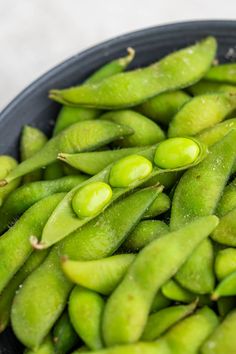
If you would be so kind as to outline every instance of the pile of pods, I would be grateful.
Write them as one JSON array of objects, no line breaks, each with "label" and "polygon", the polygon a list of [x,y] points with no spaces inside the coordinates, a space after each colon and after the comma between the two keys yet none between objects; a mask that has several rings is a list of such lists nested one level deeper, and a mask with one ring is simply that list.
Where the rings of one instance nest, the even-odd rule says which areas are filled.
[{"label": "pile of pods", "polygon": [[236,63],[215,65],[217,44],[215,38],[207,37],[198,43],[173,53],[148,67],[124,72],[136,54],[130,48],[126,57],[117,59],[103,66],[81,85],[63,90],[51,90],[49,97],[63,105],[56,121],[52,137],[48,140],[44,133],[35,127],[24,126],[20,142],[20,164],[9,156],[0,156],[0,333],[10,326],[28,354],[66,354],[70,353],[125,354],[236,354],[236,178],[236,67]]}]

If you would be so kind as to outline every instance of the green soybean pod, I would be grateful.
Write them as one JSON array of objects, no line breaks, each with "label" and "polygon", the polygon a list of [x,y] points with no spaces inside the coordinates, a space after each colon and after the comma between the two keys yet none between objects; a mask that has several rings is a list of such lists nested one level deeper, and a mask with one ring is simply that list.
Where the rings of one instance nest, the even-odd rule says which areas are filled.
[{"label": "green soybean pod", "polygon": [[226,118],[235,110],[236,106],[236,95],[229,93],[220,93],[212,93],[198,96],[194,98],[185,104],[179,112],[178,112],[170,123],[168,133],[168,137],[185,136],[190,136],[195,135],[208,128],[220,122]]},{"label": "green soybean pod", "polygon": [[120,255],[116,255],[102,259],[86,261],[75,261],[67,259],[66,257],[62,258],[62,269],[67,277],[73,282],[88,289],[92,290],[103,295],[110,295],[123,277],[128,268],[133,261],[136,255],[130,254],[122,254]]},{"label": "green soybean pod", "polygon": [[210,68],[210,69],[205,76],[206,79],[209,80],[218,82],[222,82],[232,84],[236,84],[236,63],[227,63],[225,64],[217,65]]},{"label": "green soybean pod", "polygon": [[40,346],[35,349],[26,349],[24,353],[25,354],[55,354],[55,349],[52,340],[50,336],[47,336],[44,340],[40,345]]},{"label": "green soybean pod", "polygon": [[162,285],[172,277],[191,254],[198,244],[209,235],[216,226],[218,222],[217,218],[213,216],[201,218],[174,232],[169,233],[158,239],[152,242],[139,253],[121,282],[110,297],[105,308],[103,323],[103,335],[105,344],[109,346],[117,344],[132,343],[139,339],[144,327],[155,295]]},{"label": "green soybean pod", "polygon": [[162,221],[156,220],[143,220],[145,221],[141,221],[131,233],[121,247],[121,251],[133,252],[137,252],[140,250],[152,241],[161,236],[165,234],[169,231],[169,226]]},{"label": "green soybean pod", "polygon": [[158,216],[164,213],[170,209],[171,203],[170,199],[168,195],[164,193],[160,193],[160,194],[149,208],[146,212],[143,218],[144,219],[150,219]]},{"label": "green soybean pod", "polygon": [[218,226],[214,231],[211,236],[212,239],[217,242],[228,246],[235,247],[236,245],[236,208],[234,208],[234,209],[230,211],[222,217],[221,216],[219,224]]},{"label": "green soybean pod", "polygon": [[93,291],[77,286],[73,290],[70,296],[69,301],[69,313],[70,319],[74,328],[79,336],[90,349],[94,350],[102,348],[103,346],[101,334],[101,324],[104,307],[105,303],[103,299],[100,295]]},{"label": "green soybean pod", "polygon": [[61,178],[64,176],[64,172],[62,164],[61,165],[60,161],[56,161],[46,166],[46,167],[43,174],[43,179],[46,180],[53,180]]},{"label": "green soybean pod", "polygon": [[[55,135],[57,134],[69,126],[83,120],[90,120],[98,118],[101,113],[101,111],[97,109],[90,109],[79,107],[74,107],[64,106],[60,111],[56,121],[53,134]],[[128,53],[127,56],[116,59],[106,64],[99,69],[88,78],[85,82],[90,83],[95,83],[120,72],[124,71],[133,59],[135,55],[135,51],[131,48],[127,48]]]},{"label": "green soybean pod", "polygon": [[229,297],[223,297],[218,299],[217,304],[217,309],[219,314],[221,318],[224,318],[228,313],[234,309],[235,309],[236,301],[235,296]]},{"label": "green soybean pod", "polygon": [[[0,179],[4,179],[9,173],[17,167],[17,161],[13,158],[10,156],[4,155],[0,155]],[[17,188],[20,183],[20,179],[19,178],[14,181],[13,180],[10,184],[3,186],[5,187],[0,188],[0,207],[2,206],[4,201],[7,197],[13,190]]]},{"label": "green soybean pod", "polygon": [[45,198],[34,205],[30,209],[26,211],[13,227],[1,236],[0,241],[0,252],[1,256],[0,269],[0,293],[15,274],[24,263],[33,251],[33,249],[29,241],[29,236],[33,233],[40,237],[43,227],[47,219],[64,195],[62,192]]},{"label": "green soybean pod", "polygon": [[201,349],[200,353],[203,354],[216,354],[231,353],[233,354],[235,351],[235,346],[236,342],[235,338],[236,316],[236,312],[235,310],[231,312],[230,312],[224,320],[218,325],[210,336],[206,340],[202,346]]},{"label": "green soybean pod", "polygon": [[23,282],[32,271],[38,267],[44,260],[48,254],[48,250],[44,250],[41,252],[33,252],[24,264],[18,271],[3,290],[0,295],[0,333],[4,331],[7,326],[9,325],[11,308],[16,291],[18,290]]},{"label": "green soybean pod", "polygon": [[184,288],[175,281],[172,279],[170,280],[162,286],[161,290],[163,295],[167,298],[173,301],[188,303],[190,303],[197,300],[198,296],[196,294],[192,293],[186,289]]},{"label": "green soybean pod", "polygon": [[135,106],[142,103],[149,98],[153,97],[163,92],[185,87],[189,86],[200,79],[208,69],[215,55],[216,47],[216,40],[212,37],[207,37],[203,41],[173,53],[158,62],[153,64],[146,68],[134,70],[126,73],[122,73],[103,80],[96,84],[88,84],[63,90],[50,90],[49,97],[64,104],[71,105],[69,104],[83,106],[110,109],[114,109]]},{"label": "green soybean pod", "polygon": [[142,147],[135,147],[133,148],[127,148],[111,150],[99,151],[95,151],[75,154],[71,154],[59,153],[58,158],[64,162],[77,169],[80,171],[90,175],[94,175],[100,172],[110,164],[118,160],[123,157],[133,154],[139,153],[145,149]]},{"label": "green soybean pod", "polygon": [[189,315],[195,310],[197,303],[195,302],[188,305],[183,305],[171,306],[161,310],[149,316],[142,335],[140,340],[149,341],[153,341],[159,337],[171,327],[179,321]]},{"label": "green soybean pod", "polygon": [[170,353],[181,354],[185,353],[191,354],[195,354],[199,352],[199,350],[204,342],[212,333],[215,329],[219,322],[217,317],[213,310],[207,307],[204,307],[196,312],[196,313],[184,319],[171,328],[164,337],[170,349]]},{"label": "green soybean pod", "polygon": [[204,79],[191,86],[187,89],[188,91],[189,92],[195,96],[200,95],[207,94],[205,93],[220,92],[227,92],[236,93],[236,87],[231,85],[228,85],[224,83],[215,82],[211,81],[208,81]]},{"label": "green soybean pod", "polygon": [[139,112],[155,121],[164,125],[168,125],[173,117],[179,110],[181,106],[191,99],[189,95],[183,91],[179,90],[164,93],[156,96],[146,101],[136,108],[138,112]]},{"label": "green soybean pod", "polygon": [[216,209],[217,215],[219,215],[221,217],[225,215],[236,207],[236,179],[234,179],[230,184],[225,187],[223,194],[220,199]]},{"label": "green soybean pod", "polygon": [[66,354],[76,346],[79,342],[79,338],[72,325],[68,314],[66,310],[59,319],[55,325],[53,329],[53,341],[55,349],[55,353],[58,354]]},{"label": "green soybean pod", "polygon": [[[93,120],[91,121],[83,121],[75,124],[47,142],[43,148],[40,151],[30,158],[24,161],[8,174],[6,178],[0,180],[0,187],[5,185],[18,177],[22,176],[39,168],[44,167],[55,161],[56,161],[58,153],[62,151],[67,153],[87,151],[95,149],[126,135],[132,134],[134,132],[129,127],[116,124],[108,121]],[[95,130],[96,134],[93,134]]]},{"label": "green soybean pod", "polygon": [[[25,126],[24,126],[22,131],[20,143],[20,149],[21,161],[23,161],[31,157],[43,148],[47,141],[48,140],[45,134],[40,130],[36,128],[27,125]],[[25,176],[24,177],[23,181],[26,183],[36,181],[41,179],[42,175],[42,170],[39,169]]]},{"label": "green soybean pod", "polygon": [[221,297],[226,296],[235,296],[236,294],[236,271],[234,271],[221,280],[216,287],[211,296],[212,300],[217,300]]},{"label": "green soybean pod", "polygon": [[172,301],[164,296],[161,290],[159,290],[155,295],[155,296],[150,309],[150,313],[154,313],[158,311],[171,305]]},{"label": "green soybean pod", "polygon": [[119,111],[113,111],[103,114],[99,119],[105,120],[112,121],[118,124],[129,126],[134,132],[133,136],[123,138],[117,141],[116,144],[122,147],[128,147],[145,146],[155,144],[165,139],[165,134],[161,128],[154,122],[140,113],[130,110],[121,110]]},{"label": "green soybean pod", "polygon": [[222,250],[221,250],[216,254],[215,263],[215,272],[218,280],[220,281],[233,272],[236,271],[236,249],[232,248],[227,248]]},{"label": "green soybean pod", "polygon": [[34,204],[40,200],[46,197],[55,193],[67,192],[87,179],[86,175],[79,175],[75,176],[69,176],[61,178],[57,180],[51,181],[39,181],[28,183],[20,187],[11,193],[0,210],[0,232],[4,231],[12,222],[17,216],[19,216]]},{"label": "green soybean pod", "polygon": [[[150,188],[145,190],[140,190],[113,204],[103,213],[83,227],[77,230],[53,248],[49,255],[40,267],[35,270],[26,280],[20,290],[17,294],[14,301],[11,314],[11,321],[14,332],[21,342],[30,347],[36,347],[41,343],[65,308],[69,294],[73,285],[66,277],[61,269],[60,258],[62,255],[66,255],[72,259],[77,260],[91,260],[100,259],[112,255],[120,246],[132,230],[138,223],[147,208],[157,196],[159,192],[159,188]],[[45,296],[45,289],[47,289],[47,296]]]}]

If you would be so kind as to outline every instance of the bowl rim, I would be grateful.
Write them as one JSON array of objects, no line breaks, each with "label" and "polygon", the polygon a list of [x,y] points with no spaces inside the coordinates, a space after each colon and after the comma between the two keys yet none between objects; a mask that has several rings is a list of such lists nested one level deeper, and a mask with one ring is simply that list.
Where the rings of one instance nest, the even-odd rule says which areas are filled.
[{"label": "bowl rim", "polygon": [[76,54],[64,60],[58,64],[49,69],[44,73],[36,78],[16,95],[10,101],[0,112],[0,122],[4,120],[4,118],[8,116],[14,108],[21,104],[29,95],[33,91],[37,88],[38,90],[46,82],[56,75],[64,69],[70,67],[75,61],[80,60],[88,56],[92,56],[99,49],[106,49],[113,46],[115,44],[118,46],[123,44],[124,41],[130,40],[134,39],[138,37],[145,37],[148,33],[149,35],[157,30],[160,32],[180,30],[185,30],[190,27],[199,26],[204,26],[209,25],[211,28],[211,30],[216,29],[223,26],[225,31],[225,26],[228,29],[236,29],[236,20],[232,19],[211,19],[207,20],[202,20],[182,21],[172,22],[168,23],[144,28],[125,33],[108,39],[79,52]]}]

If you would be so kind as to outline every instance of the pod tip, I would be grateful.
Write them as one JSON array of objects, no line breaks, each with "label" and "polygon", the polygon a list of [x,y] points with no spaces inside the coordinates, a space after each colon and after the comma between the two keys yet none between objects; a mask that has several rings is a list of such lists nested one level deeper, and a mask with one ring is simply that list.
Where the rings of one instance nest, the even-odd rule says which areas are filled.
[{"label": "pod tip", "polygon": [[57,159],[64,161],[66,161],[66,158],[64,154],[63,153],[59,153],[57,157]]},{"label": "pod tip", "polygon": [[211,299],[213,301],[217,301],[219,299],[219,295],[215,292],[213,294],[212,292]]},{"label": "pod tip", "polygon": [[0,187],[3,187],[7,185],[8,183],[6,179],[2,179],[4,180],[0,180]]},{"label": "pod tip", "polygon": [[30,235],[29,241],[30,239],[30,243],[34,249],[39,250],[43,250],[45,247],[45,245],[39,242],[37,237],[32,235],[31,237]]}]

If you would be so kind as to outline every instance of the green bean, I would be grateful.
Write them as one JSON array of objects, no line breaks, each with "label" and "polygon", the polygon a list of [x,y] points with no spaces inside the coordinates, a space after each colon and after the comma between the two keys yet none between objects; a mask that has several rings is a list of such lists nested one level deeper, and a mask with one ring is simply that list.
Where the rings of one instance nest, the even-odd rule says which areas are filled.
[{"label": "green bean", "polygon": [[0,181],[0,186],[3,186],[13,180],[37,169],[48,165],[56,160],[58,153],[62,151],[67,153],[89,151],[104,145],[123,136],[132,134],[131,128],[106,121],[99,121],[95,120],[93,121],[85,121],[77,123],[68,128],[57,136],[53,138],[37,153],[32,157],[23,162],[11,172],[10,172],[6,178]]},{"label": "green bean", "polygon": [[236,249],[232,248],[225,248],[227,249],[220,250],[217,254],[215,260],[215,272],[218,280],[221,280],[233,272],[236,271]]},{"label": "green bean", "polygon": [[221,280],[213,292],[211,297],[213,301],[214,300],[218,300],[220,297],[225,296],[235,296],[236,294],[236,271],[234,271]]},{"label": "green bean", "polygon": [[86,173],[90,175],[94,175],[100,172],[105,168],[111,163],[116,161],[125,156],[138,153],[145,149],[142,147],[137,147],[133,148],[119,149],[114,150],[98,151],[84,153],[72,154],[59,153],[58,158],[66,163],[82,172]]},{"label": "green bean", "polygon": [[64,192],[69,192],[72,188],[86,180],[86,176],[82,175],[76,176],[70,176],[61,178],[57,180],[51,181],[39,181],[26,184],[11,193],[0,210],[0,232],[6,229],[8,225],[10,225],[15,218],[20,215],[24,212],[35,203],[44,198],[55,193]]},{"label": "green bean", "polygon": [[[48,140],[46,136],[43,132],[36,128],[27,125],[23,127],[20,143],[20,147],[21,161],[23,161],[31,157],[40,150],[41,150]],[[36,181],[41,179],[42,175],[42,170],[37,170],[32,173],[25,176],[24,177],[24,182],[31,182]]]},{"label": "green bean", "polygon": [[54,346],[52,340],[50,336],[47,336],[39,347],[35,349],[28,349],[23,353],[26,354],[53,354],[55,353]]},{"label": "green bean", "polygon": [[[80,107],[72,107],[64,106],[60,111],[55,125],[54,132],[54,136],[69,126],[78,122],[79,121],[96,119],[100,115],[101,111],[96,109],[88,109]],[[135,55],[135,51],[131,48],[127,48],[128,53],[126,57],[119,58],[112,61],[104,65],[88,78],[85,82],[90,83],[95,83],[100,81],[115,74],[119,73],[125,70],[126,68],[133,59]]]},{"label": "green bean", "polygon": [[230,184],[225,187],[224,192],[217,206],[217,215],[222,216],[226,215],[229,211],[233,210],[236,206],[236,179],[234,179]]},{"label": "green bean", "polygon": [[[170,349],[170,353],[179,354],[194,354],[198,353],[201,346],[208,337],[214,330],[218,324],[218,319],[216,315],[212,310],[207,307],[202,308],[194,314],[179,322],[174,327],[170,329],[164,337]],[[206,353],[209,354],[209,352]]]},{"label": "green bean", "polygon": [[3,290],[0,295],[0,333],[3,332],[8,325],[10,320],[10,313],[13,300],[17,290],[18,290],[23,282],[31,272],[39,266],[43,261],[48,253],[48,250],[45,250],[41,252],[33,252],[22,267],[19,270],[16,274],[10,281],[6,287]]},{"label": "green bean", "polygon": [[157,196],[159,192],[159,188],[150,188],[145,190],[141,190],[112,205],[103,213],[86,225],[73,233],[54,247],[42,265],[38,268],[27,278],[22,287],[16,296],[12,307],[11,320],[13,329],[16,335],[22,343],[29,347],[36,347],[48,333],[66,306],[66,302],[73,285],[66,277],[61,269],[60,260],[60,256],[65,255],[74,260],[93,260],[103,258],[112,255],[119,247],[139,221],[147,208]]},{"label": "green bean", "polygon": [[[15,169],[17,165],[17,161],[13,158],[9,156],[5,155],[0,155],[0,179],[4,179],[11,171]],[[20,179],[19,178],[14,181],[13,181],[8,185],[1,188],[0,189],[0,207],[2,206],[4,201],[9,194],[15,189],[17,188],[20,183]]]},{"label": "green bean", "polygon": [[[169,228],[164,222],[156,220],[144,220],[139,223],[133,231],[128,237],[126,241],[122,244],[121,249],[122,251],[135,252],[139,251],[140,250],[152,241],[167,233],[169,230]],[[156,198],[159,199],[159,197]]]},{"label": "green bean", "polygon": [[195,45],[183,49],[171,54],[160,61],[146,68],[119,74],[103,80],[99,83],[95,84],[87,84],[77,87],[61,90],[51,90],[49,97],[64,104],[69,104],[92,107],[110,109],[134,106],[140,104],[149,98],[153,97],[163,92],[185,87],[190,85],[199,80],[205,73],[208,69],[215,55],[216,47],[216,42],[213,37],[209,37]]},{"label": "green bean", "polygon": [[137,112],[130,110],[122,110],[118,111],[113,111],[103,114],[99,119],[111,121],[115,123],[125,125],[130,127],[134,131],[133,135],[129,137],[125,137],[117,141],[117,145],[124,147],[128,147],[145,146],[154,144],[159,142],[165,139],[165,134],[161,128],[158,125],[148,118]]},{"label": "green bean", "polygon": [[192,293],[186,289],[182,287],[177,282],[172,279],[170,280],[162,286],[161,290],[164,296],[169,299],[172,300],[179,302],[190,303],[197,300],[197,295]]},{"label": "green bean", "polygon": [[146,101],[136,108],[139,112],[150,118],[155,121],[164,125],[168,125],[175,114],[178,112],[182,105],[186,103],[191,98],[188,94],[183,91],[177,91],[167,92],[154,97]]},{"label": "green bean", "polygon": [[55,325],[53,331],[53,340],[56,354],[66,354],[71,350],[78,344],[79,340],[78,336],[73,328],[73,327],[70,321],[69,316],[67,312],[64,312]]},{"label": "green bean", "polygon": [[154,313],[158,311],[171,305],[171,300],[167,298],[162,294],[161,290],[159,290],[156,294],[153,301],[150,309],[150,313]]},{"label": "green bean", "polygon": [[88,289],[76,286],[73,290],[70,296],[69,301],[69,313],[70,319],[74,328],[79,336],[90,349],[94,350],[102,348],[103,346],[101,334],[101,321],[105,304],[103,298],[98,294]]},{"label": "green bean", "polygon": [[194,221],[183,228],[174,232],[168,234],[154,241],[147,246],[139,253],[121,282],[110,297],[105,308],[103,323],[103,334],[106,345],[111,345],[125,343],[132,343],[139,339],[144,327],[153,300],[156,293],[164,283],[172,277],[186,260],[201,241],[207,237],[217,225],[218,219],[213,216],[209,216]]},{"label": "green bean", "polygon": [[128,268],[133,261],[135,257],[133,254],[124,254],[120,255],[116,255],[102,259],[87,261],[76,261],[70,260],[65,257],[62,261],[62,268],[65,274],[72,282],[89,289],[104,295],[109,295],[115,288],[123,277]]},{"label": "green bean", "polygon": [[219,299],[218,299],[217,303],[217,307],[220,317],[223,318],[231,311],[234,309],[235,309],[236,301],[235,297],[233,296],[231,297],[223,297]]},{"label": "green bean", "polygon": [[195,96],[200,95],[207,94],[205,93],[220,92],[227,92],[236,93],[236,87],[234,86],[228,85],[224,83],[213,82],[209,81],[203,79],[203,80],[200,81],[193,85],[188,88],[188,91]]},{"label": "green bean", "polygon": [[234,208],[234,209],[230,211],[222,217],[221,216],[219,224],[218,226],[214,231],[211,236],[211,238],[215,241],[224,245],[235,247],[236,245],[236,208]]},{"label": "green bean", "polygon": [[22,216],[11,229],[1,236],[0,241],[0,255],[1,259],[0,266],[0,293],[13,276],[25,262],[32,252],[33,249],[29,241],[29,238],[32,232],[40,237],[44,224],[55,207],[57,205],[64,195],[63,193],[59,194],[56,194],[43,199],[34,205],[28,210]]},{"label": "green bean", "polygon": [[211,67],[210,69],[205,76],[206,79],[218,82],[226,82],[232,84],[236,84],[236,64],[234,63],[226,63],[228,64],[223,64]]},{"label": "green bean", "polygon": [[195,302],[188,305],[180,305],[168,307],[157,312],[149,316],[142,335],[140,340],[149,341],[153,341],[159,337],[171,327],[178,322],[190,314],[195,310],[197,303]]},{"label": "green bean", "polygon": [[64,172],[62,164],[58,161],[56,161],[46,166],[43,176],[44,180],[53,180],[61,178],[64,176]]},{"label": "green bean", "polygon": [[[109,183],[110,172],[114,165],[120,161],[120,159],[103,170],[98,174],[71,190],[62,201],[55,210],[45,227],[42,236],[40,245],[36,241],[33,247],[43,248],[48,247],[63,238],[67,235],[88,222],[91,218],[82,219],[76,218],[71,205],[71,200],[78,189],[91,182],[99,181]],[[113,197],[111,201],[112,202],[141,184],[145,183],[149,179],[157,175],[168,172],[180,171],[198,164],[206,155],[205,146],[200,144],[200,153],[197,159],[192,164],[170,170],[166,169],[164,170],[154,166],[153,171],[146,179],[138,180],[127,188],[113,188]],[[155,145],[148,148],[139,153],[139,155],[144,157],[152,162],[154,157],[156,147]]]},{"label": "green bean", "polygon": [[219,324],[209,338],[207,338],[201,349],[201,354],[221,354],[225,353],[230,354],[235,352],[235,336],[236,316],[236,312],[235,310],[231,312],[230,312],[221,324]]},{"label": "green bean", "polygon": [[236,106],[236,94],[226,93],[220,93],[212,93],[198,96],[194,98],[185,104],[179,112],[178,112],[170,123],[168,133],[168,137],[185,136],[190,136],[195,135],[208,128],[220,122],[229,116],[235,110]]}]

